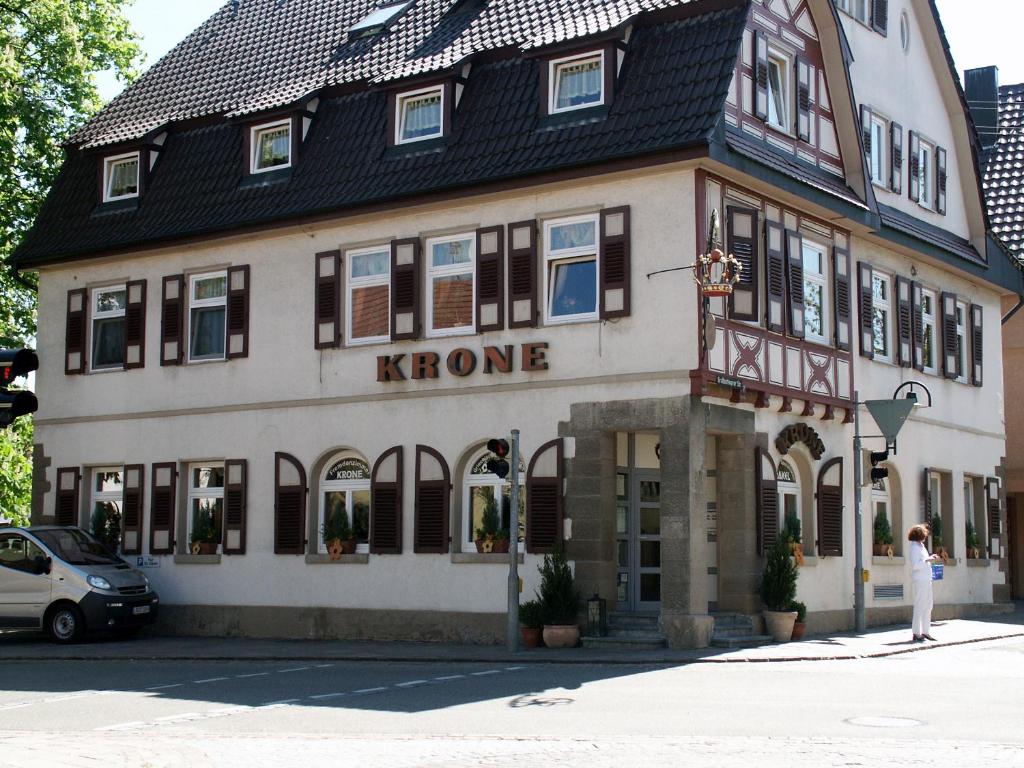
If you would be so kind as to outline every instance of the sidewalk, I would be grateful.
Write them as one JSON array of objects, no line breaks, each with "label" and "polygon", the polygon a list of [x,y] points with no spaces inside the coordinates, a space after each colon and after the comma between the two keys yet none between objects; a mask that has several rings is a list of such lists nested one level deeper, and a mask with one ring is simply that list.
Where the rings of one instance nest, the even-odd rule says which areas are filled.
[{"label": "sidewalk", "polygon": [[577,664],[646,664],[755,663],[797,661],[828,661],[882,657],[957,645],[1024,636],[1024,604],[1018,603],[1016,612],[979,620],[959,619],[932,623],[932,632],[938,642],[910,643],[910,630],[907,626],[872,628],[862,635],[851,633],[806,637],[803,641],[736,650],[719,649],[626,651],[597,649],[534,649],[510,653],[502,646],[484,646],[429,643],[276,640],[237,638],[139,636],[125,641],[98,636],[80,645],[62,646],[51,643],[39,633],[0,633],[0,661],[79,660],[167,660],[241,660],[264,661],[307,660],[401,662],[500,662]]}]

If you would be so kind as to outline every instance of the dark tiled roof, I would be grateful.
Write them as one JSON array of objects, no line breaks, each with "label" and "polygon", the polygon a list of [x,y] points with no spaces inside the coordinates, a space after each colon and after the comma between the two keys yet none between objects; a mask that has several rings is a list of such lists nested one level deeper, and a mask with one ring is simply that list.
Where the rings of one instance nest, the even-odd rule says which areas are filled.
[{"label": "dark tiled roof", "polygon": [[987,203],[993,231],[1018,259],[1024,260],[1024,83],[1001,87],[999,91],[999,135],[997,143],[989,152],[985,181]]},{"label": "dark tiled roof", "polygon": [[511,47],[527,49],[612,30],[642,12],[689,4],[697,0],[492,0],[459,4],[459,0],[417,0],[381,35],[350,39],[346,31],[376,7],[379,0],[239,0],[236,11],[230,2],[150,68],[141,79],[116,98],[72,138],[71,143],[85,148],[136,140],[170,122],[212,115],[241,116],[290,104],[325,86],[396,79],[449,68],[480,52]]},{"label": "dark tiled roof", "polygon": [[24,267],[116,249],[300,218],[427,193],[684,148],[706,142],[718,122],[742,37],[747,8],[740,6],[695,17],[638,28],[627,52],[611,107],[578,112],[557,123],[538,115],[539,60],[518,56],[475,66],[456,112],[448,140],[398,148],[385,146],[386,93],[376,89],[323,99],[301,149],[298,165],[284,179],[258,186],[242,186],[243,133],[240,125],[227,123],[170,133],[148,185],[136,208],[111,213],[96,201],[97,156],[72,151],[34,226],[15,254],[15,263]]},{"label": "dark tiled roof", "polygon": [[878,208],[882,224],[916,239],[954,254],[968,261],[983,265],[987,259],[982,257],[970,242],[965,239],[890,206],[879,204]]}]

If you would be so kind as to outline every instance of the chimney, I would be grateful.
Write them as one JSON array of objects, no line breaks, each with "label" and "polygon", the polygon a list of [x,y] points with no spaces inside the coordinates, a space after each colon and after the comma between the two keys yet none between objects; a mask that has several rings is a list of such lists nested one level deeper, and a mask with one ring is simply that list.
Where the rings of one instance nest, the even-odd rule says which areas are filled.
[{"label": "chimney", "polygon": [[967,101],[980,138],[983,152],[997,144],[999,124],[999,83],[998,68],[994,66],[965,70],[965,88]]}]

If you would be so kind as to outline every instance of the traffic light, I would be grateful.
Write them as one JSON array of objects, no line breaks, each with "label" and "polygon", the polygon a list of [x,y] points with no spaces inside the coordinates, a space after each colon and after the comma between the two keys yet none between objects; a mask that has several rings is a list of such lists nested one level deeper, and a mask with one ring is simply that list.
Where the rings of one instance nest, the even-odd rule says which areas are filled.
[{"label": "traffic light", "polygon": [[9,390],[9,385],[16,379],[38,369],[39,363],[36,353],[28,349],[0,349],[0,428],[8,427],[17,417],[35,412],[38,407],[37,397],[30,390]]},{"label": "traffic light", "polygon": [[883,467],[877,466],[881,463],[886,461],[889,456],[888,447],[885,451],[879,452],[870,452],[870,461],[871,465],[870,476],[872,482],[883,480],[889,476],[889,469]]},{"label": "traffic light", "polygon": [[487,461],[487,468],[489,472],[503,479],[508,475],[510,468],[509,462],[505,458],[509,452],[509,445],[506,440],[496,438],[488,441],[487,448],[492,455]]}]

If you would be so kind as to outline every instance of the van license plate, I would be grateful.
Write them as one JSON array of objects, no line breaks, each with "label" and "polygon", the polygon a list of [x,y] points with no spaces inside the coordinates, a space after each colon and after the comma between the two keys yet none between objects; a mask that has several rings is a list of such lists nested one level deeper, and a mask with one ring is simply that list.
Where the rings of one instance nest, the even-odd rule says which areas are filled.
[{"label": "van license plate", "polygon": [[133,608],[133,615],[139,615],[146,614],[150,612],[150,606],[146,605],[142,606],[137,606]]}]

